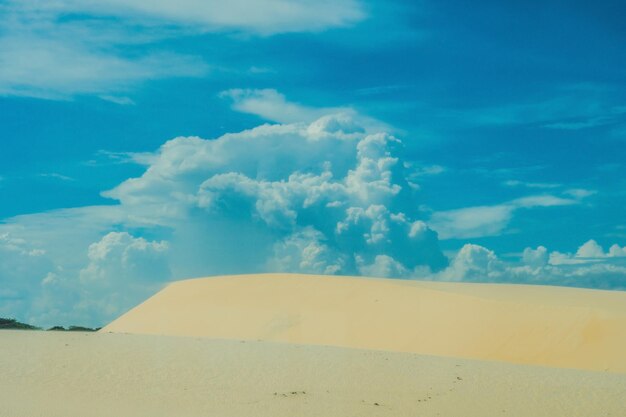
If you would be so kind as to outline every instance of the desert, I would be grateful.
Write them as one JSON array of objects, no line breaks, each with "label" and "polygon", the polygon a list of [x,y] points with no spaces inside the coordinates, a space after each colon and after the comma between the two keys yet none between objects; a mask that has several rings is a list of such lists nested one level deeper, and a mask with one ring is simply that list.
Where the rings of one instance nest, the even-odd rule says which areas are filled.
[{"label": "desert", "polygon": [[265,274],[201,278],[173,283],[96,333],[19,331],[0,331],[1,416],[47,416],[280,416],[578,416],[623,415],[626,390],[626,361],[622,355],[626,334],[626,293],[549,287],[446,283],[346,277],[331,277],[288,274]]}]

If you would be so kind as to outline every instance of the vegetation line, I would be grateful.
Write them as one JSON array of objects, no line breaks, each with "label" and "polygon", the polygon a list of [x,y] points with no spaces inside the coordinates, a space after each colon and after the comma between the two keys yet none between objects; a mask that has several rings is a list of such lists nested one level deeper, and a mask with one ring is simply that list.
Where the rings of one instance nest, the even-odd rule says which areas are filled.
[{"label": "vegetation line", "polygon": [[[44,330],[42,328],[28,324],[20,322],[14,319],[4,318],[0,318],[0,329],[23,330]],[[73,325],[66,328],[62,326],[54,326],[46,330],[49,331],[84,331],[91,332],[99,330],[101,328],[92,328],[80,326],[73,326]]]}]

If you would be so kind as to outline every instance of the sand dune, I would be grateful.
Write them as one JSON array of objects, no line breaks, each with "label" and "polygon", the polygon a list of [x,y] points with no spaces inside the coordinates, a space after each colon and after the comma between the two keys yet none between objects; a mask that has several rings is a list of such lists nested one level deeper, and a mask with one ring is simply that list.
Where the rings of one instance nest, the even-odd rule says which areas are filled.
[{"label": "sand dune", "polygon": [[267,274],[205,278],[176,282],[105,327],[101,332],[110,332],[284,342],[308,345],[322,345],[501,361],[517,363],[618,372],[626,372],[626,292],[617,292],[537,286],[443,283],[361,278],[279,274]]},{"label": "sand dune", "polygon": [[264,342],[246,342],[184,337],[90,333],[0,331],[0,417],[204,417],[209,416],[232,417],[383,417],[424,417],[447,416],[480,417],[503,416],[516,417],[573,417],[624,416],[624,395],[626,391],[626,374],[550,368],[369,350]]}]

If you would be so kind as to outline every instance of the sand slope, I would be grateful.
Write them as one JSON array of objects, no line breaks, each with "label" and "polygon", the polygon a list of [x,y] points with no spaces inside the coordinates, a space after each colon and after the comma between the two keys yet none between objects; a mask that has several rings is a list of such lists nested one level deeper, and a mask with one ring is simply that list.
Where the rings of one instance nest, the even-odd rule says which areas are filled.
[{"label": "sand slope", "polygon": [[626,374],[549,368],[355,349],[260,342],[245,342],[160,336],[111,334],[0,331],[0,417],[207,417],[369,417],[424,417],[447,416],[480,417],[503,416],[516,417],[575,417],[624,416],[624,399],[626,395]]},{"label": "sand slope", "polygon": [[361,278],[276,274],[204,278],[174,283],[104,328],[101,332],[111,332],[287,342],[302,344],[323,345],[505,361],[518,363],[619,372],[626,372],[626,292],[616,292],[536,286],[444,283]]}]

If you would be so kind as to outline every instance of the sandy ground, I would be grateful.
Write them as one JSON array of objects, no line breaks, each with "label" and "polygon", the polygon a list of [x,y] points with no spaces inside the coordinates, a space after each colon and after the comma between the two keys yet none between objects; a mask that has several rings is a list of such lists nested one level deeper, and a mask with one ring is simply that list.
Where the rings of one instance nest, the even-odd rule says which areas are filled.
[{"label": "sandy ground", "polygon": [[626,292],[520,285],[444,283],[398,280],[300,275],[272,274],[206,278],[176,282],[104,328],[102,332],[110,332],[286,342],[310,345],[324,345],[414,353],[613,372],[626,373]]},{"label": "sandy ground", "polygon": [[329,417],[406,416],[416,417],[443,416],[597,417],[626,415],[626,375],[607,372],[595,372],[427,356],[422,355],[330,347],[258,342],[225,341],[203,338],[91,333],[73,333],[0,331],[0,417],[123,417],[158,416],[275,417],[311,416]]}]

